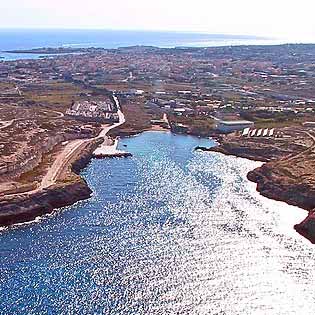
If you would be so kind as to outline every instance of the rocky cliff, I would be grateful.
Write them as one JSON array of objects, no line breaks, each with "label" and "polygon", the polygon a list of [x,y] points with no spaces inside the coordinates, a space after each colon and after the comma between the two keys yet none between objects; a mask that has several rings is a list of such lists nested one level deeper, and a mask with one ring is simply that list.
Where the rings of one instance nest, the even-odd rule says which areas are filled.
[{"label": "rocky cliff", "polygon": [[288,176],[289,174],[283,171],[281,167],[277,168],[276,163],[268,163],[248,173],[247,178],[253,182],[257,183],[257,191],[261,193],[264,196],[274,200],[283,201],[287,203],[307,210],[311,210],[315,208],[315,186],[301,180],[303,179],[298,177],[293,178]]},{"label": "rocky cliff", "polygon": [[274,139],[256,139],[237,137],[226,137],[221,140],[221,145],[214,148],[196,148],[201,150],[218,152],[229,155],[232,155],[258,161],[267,162],[260,167],[249,172],[247,176],[250,181],[257,183],[257,191],[267,198],[285,202],[291,205],[297,206],[306,210],[310,211],[309,216],[301,223],[295,226],[296,231],[315,244],[315,215],[313,211],[315,208],[315,148],[314,137],[308,132],[304,132],[298,137],[291,136],[286,138]]},{"label": "rocky cliff", "polygon": [[301,222],[301,223],[294,226],[294,229],[300,234],[306,238],[312,243],[315,244],[315,214],[312,210],[312,212],[310,212],[306,219]]},{"label": "rocky cliff", "polygon": [[[257,190],[264,196],[273,199],[286,202],[287,203],[310,211],[306,219],[301,222],[301,223],[294,226],[295,230],[314,244],[315,244],[315,216],[314,212],[315,206],[315,188],[314,181],[310,181],[308,177],[314,176],[314,170],[308,169],[309,176],[305,176],[302,172],[298,173],[294,170],[299,166],[291,164],[289,171],[281,165],[273,165],[273,163],[268,163],[248,173],[248,179],[256,183],[257,183]],[[292,178],[292,173],[296,175]]]},{"label": "rocky cliff", "polygon": [[81,177],[77,175],[90,161],[93,152],[100,143],[100,140],[93,140],[67,165],[59,181],[54,185],[44,190],[27,193],[1,197],[0,202],[0,226],[8,226],[13,224],[31,221],[37,217],[51,212],[55,209],[71,205],[78,201],[86,199],[90,197],[92,192],[85,181]]},{"label": "rocky cliff", "polygon": [[60,185],[54,186],[47,190],[30,195],[24,195],[11,198],[2,199],[0,202],[0,226],[6,226],[18,223],[30,221],[34,220],[37,217],[51,212],[55,209],[70,205],[80,200],[86,199],[90,197],[92,192],[83,180],[81,182],[73,183],[66,185]]}]

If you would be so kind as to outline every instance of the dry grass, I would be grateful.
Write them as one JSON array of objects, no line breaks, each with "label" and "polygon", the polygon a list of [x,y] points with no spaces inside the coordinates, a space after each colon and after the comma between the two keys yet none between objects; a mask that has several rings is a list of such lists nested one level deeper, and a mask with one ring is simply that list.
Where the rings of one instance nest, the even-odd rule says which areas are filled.
[{"label": "dry grass", "polygon": [[215,126],[215,122],[213,119],[206,117],[185,117],[179,116],[181,117],[175,116],[170,116],[170,121],[177,123],[181,123],[186,125],[189,126],[189,129],[192,134],[203,136],[207,136],[213,130]]},{"label": "dry grass", "polygon": [[46,84],[41,88],[34,90],[28,90],[24,92],[24,96],[26,100],[32,101],[36,103],[36,104],[40,104],[47,105],[54,109],[62,111],[66,111],[71,105],[72,101],[76,101],[82,99],[81,93],[89,93],[92,91],[82,89],[70,83],[53,83],[51,84]]}]

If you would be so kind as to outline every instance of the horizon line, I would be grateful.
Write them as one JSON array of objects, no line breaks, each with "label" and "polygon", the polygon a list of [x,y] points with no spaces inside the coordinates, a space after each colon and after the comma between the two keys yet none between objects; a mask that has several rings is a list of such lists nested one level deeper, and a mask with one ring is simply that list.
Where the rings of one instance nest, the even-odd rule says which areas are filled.
[{"label": "horizon line", "polygon": [[233,33],[203,31],[175,30],[151,29],[128,29],[97,27],[27,27],[10,27],[4,26],[0,27],[0,31],[7,30],[16,30],[20,31],[22,30],[43,31],[52,30],[57,31],[55,30],[62,31],[102,31],[125,32],[139,32],[162,33],[175,33],[180,34],[203,35],[211,35],[221,36],[244,37],[256,39],[273,40],[281,39],[277,37],[272,37],[269,35],[260,35]]}]

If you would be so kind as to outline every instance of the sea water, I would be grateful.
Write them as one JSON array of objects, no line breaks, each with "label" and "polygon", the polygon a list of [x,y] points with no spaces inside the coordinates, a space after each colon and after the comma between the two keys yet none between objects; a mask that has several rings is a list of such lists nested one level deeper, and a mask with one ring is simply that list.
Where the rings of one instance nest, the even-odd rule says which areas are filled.
[{"label": "sea water", "polygon": [[181,47],[185,46],[192,47],[220,46],[237,45],[254,45],[263,44],[261,45],[280,43],[284,41],[276,39],[264,38],[260,38],[253,36],[229,35],[203,34],[190,33],[170,32],[126,31],[102,30],[27,30],[10,29],[8,30],[0,30],[0,56],[5,58],[0,60],[35,59],[46,54],[10,54],[3,52],[9,50],[30,49],[46,47],[60,47],[83,48],[91,47],[114,48],[139,45],[149,45],[159,47]]},{"label": "sea water", "polygon": [[255,185],[246,179],[246,173],[262,163],[215,153],[193,151],[196,146],[212,146],[214,141],[163,132],[148,132],[138,136],[121,140],[120,146],[133,154],[133,158],[93,160],[81,174],[94,192],[92,198],[55,212],[34,223],[2,231],[0,235],[0,314],[154,314],[304,314],[315,314],[314,278],[315,274],[315,254],[314,247],[293,230],[293,226],[305,217],[306,211],[285,204],[264,198],[256,192]]}]

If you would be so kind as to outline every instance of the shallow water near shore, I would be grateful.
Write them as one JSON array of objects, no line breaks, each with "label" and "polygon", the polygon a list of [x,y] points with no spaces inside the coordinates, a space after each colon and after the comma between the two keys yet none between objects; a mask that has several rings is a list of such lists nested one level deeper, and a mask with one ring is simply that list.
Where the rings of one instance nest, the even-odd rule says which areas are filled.
[{"label": "shallow water near shore", "polygon": [[315,272],[315,248],[293,230],[293,224],[300,222],[306,215],[306,211],[262,197],[255,190],[255,185],[246,179],[246,172],[262,164],[257,162],[209,152],[193,152],[196,146],[210,146],[214,141],[162,132],[148,132],[138,136],[121,140],[120,146],[127,145],[126,149],[133,154],[133,158],[121,159],[93,160],[82,174],[94,192],[93,197],[42,219],[38,222],[3,231],[0,235],[0,314],[315,314],[315,300],[313,288]]}]

